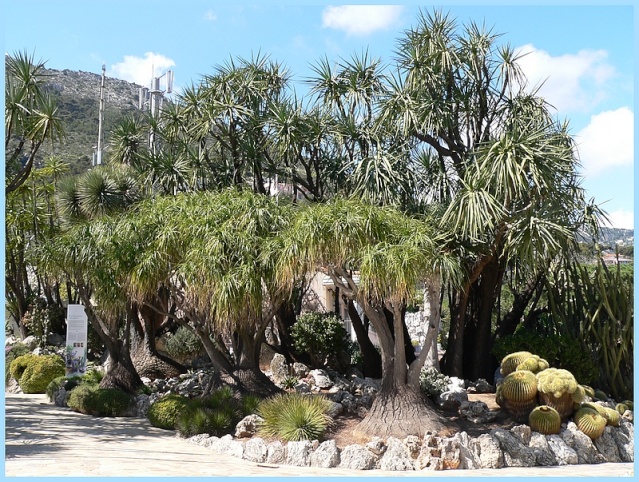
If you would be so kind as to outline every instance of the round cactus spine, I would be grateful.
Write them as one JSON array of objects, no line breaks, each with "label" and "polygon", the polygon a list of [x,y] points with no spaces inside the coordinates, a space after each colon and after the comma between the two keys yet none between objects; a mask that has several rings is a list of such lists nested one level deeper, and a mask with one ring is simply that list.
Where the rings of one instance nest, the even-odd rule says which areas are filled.
[{"label": "round cactus spine", "polygon": [[501,374],[505,376],[517,370],[517,366],[522,363],[522,362],[533,355],[529,352],[525,351],[521,351],[519,352],[515,352],[508,355],[503,358],[501,364]]},{"label": "round cactus spine", "polygon": [[542,405],[534,408],[529,415],[529,425],[531,429],[544,435],[557,434],[560,432],[561,426],[561,416],[555,409],[546,405]]},{"label": "round cactus spine", "polygon": [[593,440],[601,436],[607,424],[607,420],[595,409],[588,407],[583,407],[575,413],[574,421],[580,431],[581,431]]}]

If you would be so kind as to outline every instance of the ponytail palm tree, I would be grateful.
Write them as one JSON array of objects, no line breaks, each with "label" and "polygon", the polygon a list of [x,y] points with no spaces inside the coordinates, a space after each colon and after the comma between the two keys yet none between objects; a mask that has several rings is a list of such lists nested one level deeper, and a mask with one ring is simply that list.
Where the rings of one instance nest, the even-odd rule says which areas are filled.
[{"label": "ponytail palm tree", "polygon": [[449,232],[461,256],[465,277],[460,287],[450,290],[451,324],[443,367],[448,374],[473,379],[481,377],[492,381],[495,366],[491,356],[491,328],[504,274],[515,266],[523,290],[534,290],[536,285],[528,280],[538,278],[553,257],[562,250],[570,250],[581,222],[580,213],[586,211],[586,202],[576,171],[578,164],[576,150],[566,127],[554,119],[549,105],[528,86],[519,66],[517,55],[509,45],[498,45],[499,34],[472,22],[462,27],[448,15],[436,11],[431,14],[420,13],[417,27],[406,32],[397,49],[397,72],[391,79],[380,104],[378,121],[387,131],[406,138],[414,156],[415,185],[419,187],[418,199],[422,205],[437,203],[446,210],[439,229]]},{"label": "ponytail palm tree", "polygon": [[[282,234],[283,240],[280,275],[291,279],[300,273],[322,271],[331,278],[342,294],[361,305],[379,339],[382,361],[382,387],[368,415],[356,430],[367,435],[405,436],[411,434],[423,435],[427,430],[439,430],[444,424],[419,389],[419,375],[428,355],[428,350],[423,350],[414,362],[407,364],[402,311],[418,283],[437,277],[442,268],[454,268],[454,260],[449,260],[446,253],[440,251],[438,238],[429,222],[408,217],[393,208],[369,205],[354,199],[338,199],[322,204],[314,204],[300,208],[288,229]],[[393,322],[389,326],[384,311],[392,313]]]},{"label": "ponytail palm tree", "polygon": [[[209,356],[221,373],[232,377],[242,389],[271,393],[275,388],[259,369],[259,355],[266,328],[287,296],[277,285],[274,262],[278,247],[277,234],[287,222],[290,208],[272,198],[247,192],[239,193],[228,189],[219,193],[200,192],[160,198],[141,204],[128,215],[122,218],[117,237],[111,240],[114,249],[127,254],[120,258],[120,270],[125,275],[127,292],[140,303],[152,305],[149,301],[161,288],[169,293],[177,312],[165,314],[188,326],[200,337]],[[233,358],[227,350],[227,345],[233,348]]]}]

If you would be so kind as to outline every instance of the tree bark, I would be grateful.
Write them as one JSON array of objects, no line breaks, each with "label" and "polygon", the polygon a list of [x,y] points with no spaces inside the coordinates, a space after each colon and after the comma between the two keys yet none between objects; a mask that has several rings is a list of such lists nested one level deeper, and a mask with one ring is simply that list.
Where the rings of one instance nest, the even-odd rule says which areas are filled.
[{"label": "tree bark", "polygon": [[370,340],[366,329],[356,309],[353,301],[349,298],[347,306],[352,326],[355,332],[356,336],[362,355],[362,373],[365,377],[376,378],[381,378],[382,374],[382,370],[381,355]]},{"label": "tree bark", "polygon": [[383,383],[380,391],[377,395],[367,415],[354,429],[354,436],[367,437],[378,436],[384,438],[393,436],[402,439],[409,435],[416,435],[421,438],[428,432],[439,432],[446,428],[447,421],[438,415],[432,402],[420,391],[403,383],[394,383],[389,379]]}]

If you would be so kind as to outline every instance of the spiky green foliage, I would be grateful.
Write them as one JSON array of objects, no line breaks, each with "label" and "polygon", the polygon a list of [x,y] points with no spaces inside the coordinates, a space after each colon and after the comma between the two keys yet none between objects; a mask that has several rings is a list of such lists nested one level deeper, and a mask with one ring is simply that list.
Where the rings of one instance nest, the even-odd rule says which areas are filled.
[{"label": "spiky green foliage", "polygon": [[562,269],[557,271],[554,279],[548,282],[549,305],[553,316],[560,321],[563,328],[571,336],[579,340],[583,352],[592,354],[599,369],[599,375],[595,385],[611,394],[616,400],[629,397],[633,394],[634,372],[633,354],[634,338],[634,282],[632,276],[622,272],[621,265],[614,267],[608,267],[599,255],[597,264],[594,269],[572,262]]},{"label": "spiky green foliage", "polygon": [[175,427],[179,434],[186,437],[204,433],[216,436],[232,433],[236,425],[244,416],[255,413],[261,399],[257,396],[236,394],[228,385],[211,392],[208,396],[195,398],[188,400],[185,407],[180,410],[176,418]]},{"label": "spiky green foliage", "polygon": [[258,413],[265,421],[259,426],[259,432],[265,436],[280,438],[287,441],[311,440],[320,439],[325,431],[332,423],[332,418],[327,413],[331,403],[322,396],[308,395],[297,393],[286,393],[276,395],[263,401],[258,408]]},{"label": "spiky green foliage", "polygon": [[558,434],[561,429],[561,416],[554,408],[544,405],[533,408],[529,416],[529,424],[532,430],[536,431],[545,435],[554,434]]},{"label": "spiky green foliage", "polygon": [[601,436],[607,424],[607,420],[595,408],[582,408],[577,411],[574,416],[574,421],[580,431],[584,433],[593,440]]}]

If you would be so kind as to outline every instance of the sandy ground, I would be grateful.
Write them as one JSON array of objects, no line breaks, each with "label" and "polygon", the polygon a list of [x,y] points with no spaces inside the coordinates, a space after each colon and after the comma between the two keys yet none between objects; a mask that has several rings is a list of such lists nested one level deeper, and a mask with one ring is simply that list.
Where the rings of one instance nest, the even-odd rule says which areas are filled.
[{"label": "sandy ground", "polygon": [[35,476],[40,477],[63,476],[116,476],[135,477],[158,476],[229,476],[233,477],[254,476],[269,477],[306,476],[370,477],[374,476],[395,477],[566,477],[633,477],[634,465],[629,463],[617,464],[583,465],[559,467],[510,468],[492,470],[453,470],[442,472],[415,472],[359,471],[340,469],[326,469],[258,464],[232,457],[213,453],[209,449],[191,444],[175,436],[173,432],[152,427],[146,419],[118,418],[97,418],[76,413],[49,403],[45,395],[26,395],[6,394],[5,409],[5,477]]}]

